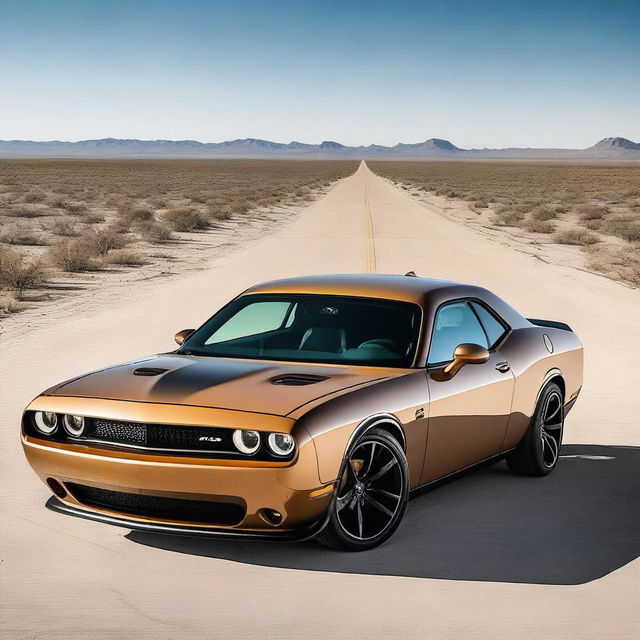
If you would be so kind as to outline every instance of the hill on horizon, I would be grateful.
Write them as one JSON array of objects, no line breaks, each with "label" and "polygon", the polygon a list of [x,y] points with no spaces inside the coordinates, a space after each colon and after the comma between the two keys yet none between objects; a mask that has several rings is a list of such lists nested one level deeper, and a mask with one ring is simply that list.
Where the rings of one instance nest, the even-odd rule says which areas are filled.
[{"label": "hill on horizon", "polygon": [[399,143],[393,146],[386,146],[373,144],[366,146],[347,146],[335,141],[324,141],[318,145],[295,141],[283,143],[254,138],[246,138],[213,143],[204,143],[194,140],[148,140],[107,138],[74,142],[58,141],[0,140],[0,158],[30,157],[175,158],[243,158],[249,159],[290,158],[312,159],[317,158],[406,159],[439,158],[448,159],[461,158],[528,159],[640,159],[640,144],[621,137],[609,137],[585,149],[537,148],[463,149],[444,139],[432,138],[416,143]]}]

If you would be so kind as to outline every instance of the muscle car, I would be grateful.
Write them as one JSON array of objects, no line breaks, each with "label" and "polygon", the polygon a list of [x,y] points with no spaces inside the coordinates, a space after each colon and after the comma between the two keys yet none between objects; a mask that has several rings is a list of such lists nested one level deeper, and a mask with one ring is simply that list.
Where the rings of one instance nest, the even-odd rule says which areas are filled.
[{"label": "muscle car", "polygon": [[190,535],[292,540],[315,538],[330,547],[347,550],[367,550],[387,540],[400,525],[411,492],[475,466],[504,459],[514,473],[544,477],[558,464],[565,417],[578,397],[582,383],[582,346],[572,330],[561,322],[527,319],[497,296],[481,287],[419,277],[407,275],[337,275],[290,278],[254,286],[233,299],[199,328],[179,331],[175,351],[135,360],[79,376],[48,389],[31,402],[22,418],[22,443],[29,463],[53,494],[46,505],[57,512],[138,530]]}]

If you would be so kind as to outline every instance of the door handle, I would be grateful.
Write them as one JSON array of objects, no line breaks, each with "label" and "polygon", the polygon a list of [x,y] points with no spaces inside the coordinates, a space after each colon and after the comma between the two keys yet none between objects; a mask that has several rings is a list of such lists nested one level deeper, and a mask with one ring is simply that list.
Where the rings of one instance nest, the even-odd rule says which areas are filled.
[{"label": "door handle", "polygon": [[501,362],[495,365],[495,369],[502,373],[507,373],[510,369],[508,362],[504,361],[506,362]]}]

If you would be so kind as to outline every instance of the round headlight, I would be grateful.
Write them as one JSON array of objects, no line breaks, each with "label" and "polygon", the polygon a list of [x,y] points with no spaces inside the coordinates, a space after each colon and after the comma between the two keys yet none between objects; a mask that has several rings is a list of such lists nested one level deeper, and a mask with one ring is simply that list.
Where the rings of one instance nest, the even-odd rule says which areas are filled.
[{"label": "round headlight", "polygon": [[268,438],[268,444],[270,449],[275,455],[282,456],[288,455],[294,450],[295,442],[292,436],[288,434],[278,433],[271,433]]},{"label": "round headlight", "polygon": [[234,431],[233,436],[233,442],[239,451],[245,454],[250,455],[256,452],[260,446],[260,436],[259,432],[250,430],[241,430],[239,429]]},{"label": "round headlight", "polygon": [[84,431],[85,425],[85,421],[83,417],[70,415],[65,415],[63,419],[64,427],[65,431],[70,435],[74,437],[78,437],[82,435]]},{"label": "round headlight", "polygon": [[53,412],[45,412],[37,411],[34,415],[34,419],[35,425],[39,431],[47,435],[52,434],[57,429],[58,423],[57,415]]}]

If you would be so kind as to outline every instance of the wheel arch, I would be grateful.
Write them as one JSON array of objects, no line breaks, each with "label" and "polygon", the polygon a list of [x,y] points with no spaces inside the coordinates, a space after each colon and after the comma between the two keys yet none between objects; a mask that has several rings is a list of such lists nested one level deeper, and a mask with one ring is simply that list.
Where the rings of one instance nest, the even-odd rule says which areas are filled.
[{"label": "wheel arch", "polygon": [[369,417],[360,422],[351,434],[342,457],[344,458],[354,443],[367,432],[373,428],[377,428],[387,432],[398,441],[405,452],[407,444],[405,432],[399,419],[392,414],[386,413],[380,413]]},{"label": "wheel arch", "polygon": [[566,385],[562,371],[558,368],[551,368],[545,375],[540,385],[534,400],[530,415],[533,419],[541,395],[544,390],[550,383],[554,383],[558,385],[562,394],[562,402],[565,403],[566,399]]},{"label": "wheel arch", "polygon": [[566,384],[561,370],[557,368],[553,368],[548,371],[545,376],[538,392],[536,399],[536,404],[533,406],[536,406],[541,393],[548,384],[553,382],[558,385],[562,393],[563,401],[564,403],[566,400]]}]

